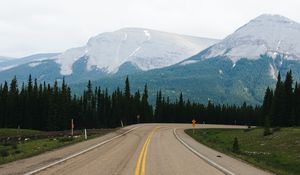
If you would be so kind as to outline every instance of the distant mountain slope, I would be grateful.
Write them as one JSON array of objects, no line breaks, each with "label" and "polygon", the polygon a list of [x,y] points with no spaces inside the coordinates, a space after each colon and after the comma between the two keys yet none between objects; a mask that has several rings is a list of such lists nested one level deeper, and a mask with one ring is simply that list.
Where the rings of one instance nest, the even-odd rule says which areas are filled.
[{"label": "distant mountain slope", "polygon": [[6,70],[11,69],[20,65],[32,62],[36,62],[46,60],[52,59],[56,56],[60,54],[58,53],[44,53],[40,54],[36,54],[25,57],[19,58],[14,58],[0,57],[0,75],[2,70],[3,71]]},{"label": "distant mountain slope", "polygon": [[76,61],[82,57],[86,57],[87,61],[87,68],[89,71],[93,67],[97,69],[102,70],[107,73],[114,73],[118,72],[120,66],[125,63],[129,62],[138,68],[144,71],[169,66],[179,62],[191,56],[216,43],[218,40],[180,35],[153,30],[138,28],[126,28],[114,32],[104,33],[91,38],[85,46],[70,49],[58,56],[57,63],[59,63],[61,67],[61,75],[71,75],[73,71],[72,66]]},{"label": "distant mountain slope", "polygon": [[84,46],[70,49],[60,54],[50,55],[45,55],[45,59],[41,59],[44,55],[35,55],[30,57],[19,59],[15,59],[0,63],[0,81],[9,80],[15,75],[18,77],[19,81],[25,81],[24,76],[31,74],[41,81],[53,81],[57,79],[62,79],[63,75],[71,83],[78,83],[89,79],[94,80],[105,77],[109,77],[114,75],[118,76],[165,67],[175,64],[189,57],[218,42],[219,40],[181,35],[153,30],[138,28],[126,28],[113,32],[103,33],[91,38]]},{"label": "distant mountain slope", "polygon": [[[294,80],[299,80],[300,76],[300,28],[298,23],[278,15],[261,15],[240,28],[220,42],[208,48],[192,57],[172,66],[168,67],[130,75],[131,84],[135,88],[142,89],[144,84],[147,83],[151,92],[153,101],[157,90],[161,89],[165,95],[172,97],[176,96],[182,91],[184,95],[192,100],[205,103],[209,100],[216,103],[221,103],[240,104],[244,102],[255,104],[261,104],[265,90],[269,86],[274,87],[279,70],[284,77],[286,72],[291,68],[294,74]],[[123,86],[123,79],[126,77],[110,77],[110,79],[104,78],[94,83],[103,87],[109,87],[112,89],[118,86]],[[83,88],[83,84],[73,86]]]},{"label": "distant mountain slope", "polygon": [[264,14],[252,20],[248,23],[240,28],[220,42],[216,44],[207,50],[203,56],[205,58],[210,58],[220,56],[225,56],[230,58],[234,62],[242,58],[255,59],[259,59],[261,54],[267,54],[272,57],[275,58],[278,54],[283,56],[285,59],[294,60],[300,60],[300,24],[285,17],[277,15],[270,15]]}]

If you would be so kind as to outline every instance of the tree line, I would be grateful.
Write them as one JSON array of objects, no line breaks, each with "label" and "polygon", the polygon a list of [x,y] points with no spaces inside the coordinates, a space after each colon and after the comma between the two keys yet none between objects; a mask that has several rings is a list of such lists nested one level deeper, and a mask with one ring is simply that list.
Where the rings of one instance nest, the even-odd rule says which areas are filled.
[{"label": "tree line", "polygon": [[[30,75],[27,84],[22,83],[21,89],[18,87],[17,78],[13,78],[10,84],[6,82],[0,85],[0,128],[26,128],[42,130],[65,130],[71,127],[70,120],[74,120],[75,129],[86,128],[111,128],[123,125],[133,124],[139,122],[152,122],[152,107],[148,102],[148,90],[146,84],[142,94],[138,91],[131,95],[128,77],[126,80],[124,91],[117,88],[110,96],[107,89],[102,89],[98,87],[93,88],[90,80],[87,86],[81,96],[72,95],[71,89],[66,83],[64,78],[60,84],[56,80],[53,85],[44,82],[39,84],[36,79],[34,81]],[[139,114],[140,119],[137,118]]]},{"label": "tree line", "polygon": [[189,100],[185,101],[181,92],[179,96],[179,99],[174,102],[170,102],[169,97],[166,98],[162,96],[162,92],[158,90],[156,98],[156,104],[154,114],[154,118],[156,122],[169,123],[169,122],[178,123],[190,123],[194,119],[196,119],[197,123],[203,123],[226,124],[254,125],[261,123],[260,118],[260,113],[261,109],[259,105],[254,107],[245,103],[241,106],[233,105],[222,105],[218,104],[216,105],[209,101],[207,105],[202,104],[198,103],[191,103]]},{"label": "tree line", "polygon": [[297,82],[294,83],[293,80],[292,71],[290,70],[286,75],[284,82],[281,78],[280,71],[278,75],[276,86],[274,90],[268,87],[265,93],[262,108],[262,115],[264,119],[264,124],[266,127],[275,126],[273,127],[288,126],[300,126],[300,84]]},{"label": "tree line", "polygon": [[142,92],[138,91],[131,93],[128,76],[125,81],[124,89],[118,88],[110,94],[107,89],[102,89],[99,87],[92,87],[91,81],[88,81],[87,87],[83,90],[82,95],[73,95],[70,88],[67,84],[64,79],[60,82],[56,81],[52,84],[48,83],[38,83],[36,78],[34,81],[30,75],[27,82],[22,84],[19,88],[16,76],[9,83],[5,82],[0,85],[0,128],[26,128],[42,130],[65,130],[70,128],[70,122],[73,118],[75,125],[75,129],[88,128],[112,128],[124,125],[139,123],[157,122],[162,123],[190,123],[192,119],[196,119],[198,123],[234,124],[251,125],[262,125],[268,123],[275,126],[285,126],[300,125],[300,86],[297,82],[293,88],[292,72],[287,73],[285,81],[282,81],[279,73],[275,90],[267,88],[262,106],[254,106],[244,103],[240,106],[237,105],[213,104],[210,100],[207,105],[184,100],[182,92],[175,101],[171,101],[168,97],[163,96],[161,91],[157,91],[155,107],[148,103],[148,88],[146,83]]}]

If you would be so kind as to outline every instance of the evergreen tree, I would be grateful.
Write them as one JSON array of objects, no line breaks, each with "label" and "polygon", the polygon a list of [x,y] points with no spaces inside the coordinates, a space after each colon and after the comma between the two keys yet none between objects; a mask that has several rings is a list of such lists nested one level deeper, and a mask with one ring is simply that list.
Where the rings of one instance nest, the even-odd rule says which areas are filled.
[{"label": "evergreen tree", "polygon": [[284,83],[284,91],[285,89],[283,100],[283,106],[284,112],[282,120],[283,123],[282,124],[286,126],[290,126],[295,122],[293,116],[293,101],[293,82],[292,73],[291,69],[288,73],[287,71],[286,77]]},{"label": "evergreen tree", "polygon": [[299,126],[300,124],[300,86],[297,82],[294,89],[294,115],[295,113],[294,118],[295,122],[294,125],[295,125]]},{"label": "evergreen tree", "polygon": [[[267,121],[270,122],[270,114],[271,116],[270,111],[272,106],[273,94],[272,90],[268,87],[265,93],[265,94],[262,107],[262,117],[266,119],[264,121],[261,122],[264,123],[264,127],[266,124],[265,122]],[[267,119],[265,118],[269,118]],[[269,122],[268,124],[270,124]]]}]

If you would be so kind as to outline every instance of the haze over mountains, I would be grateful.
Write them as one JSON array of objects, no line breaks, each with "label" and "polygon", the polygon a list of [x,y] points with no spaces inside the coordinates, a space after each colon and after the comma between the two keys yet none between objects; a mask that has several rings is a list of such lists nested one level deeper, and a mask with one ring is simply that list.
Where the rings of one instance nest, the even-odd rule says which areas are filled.
[{"label": "haze over mountains", "polygon": [[241,103],[245,101],[254,104],[261,103],[263,94],[267,86],[274,86],[279,70],[284,73],[291,68],[297,80],[300,75],[300,24],[296,22],[279,15],[261,15],[243,26],[221,41],[213,39],[194,37],[169,33],[146,29],[132,28],[126,28],[113,32],[101,34],[90,39],[86,45],[76,48],[72,48],[61,54],[50,54],[40,55],[31,59],[8,60],[0,58],[0,81],[10,80],[15,74],[20,81],[26,81],[29,73],[40,81],[53,81],[64,77],[78,89],[82,89],[88,79],[95,80],[94,84],[113,89],[117,86],[123,86],[124,77],[129,74],[133,89],[141,88],[147,82],[152,96],[160,88],[165,95],[173,96],[179,94],[181,90],[184,95],[194,101],[205,102],[209,100],[218,103]]}]

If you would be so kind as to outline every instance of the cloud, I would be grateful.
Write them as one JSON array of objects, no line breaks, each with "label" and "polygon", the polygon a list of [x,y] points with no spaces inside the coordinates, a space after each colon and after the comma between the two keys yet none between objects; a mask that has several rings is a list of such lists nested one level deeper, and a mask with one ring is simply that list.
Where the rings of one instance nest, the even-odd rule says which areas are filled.
[{"label": "cloud", "polygon": [[90,37],[99,33],[113,31],[125,27],[142,27],[177,33],[199,36],[218,38],[222,38],[231,33],[236,29],[250,20],[263,13],[280,14],[300,22],[300,16],[298,9],[300,2],[292,0],[281,1],[277,0],[254,0],[250,1],[230,0],[225,1],[219,0],[147,0],[50,0],[28,0],[24,1],[16,0],[2,0],[0,3],[0,55],[18,57],[35,53],[44,52],[61,52],[71,47],[79,46],[85,44]]}]

